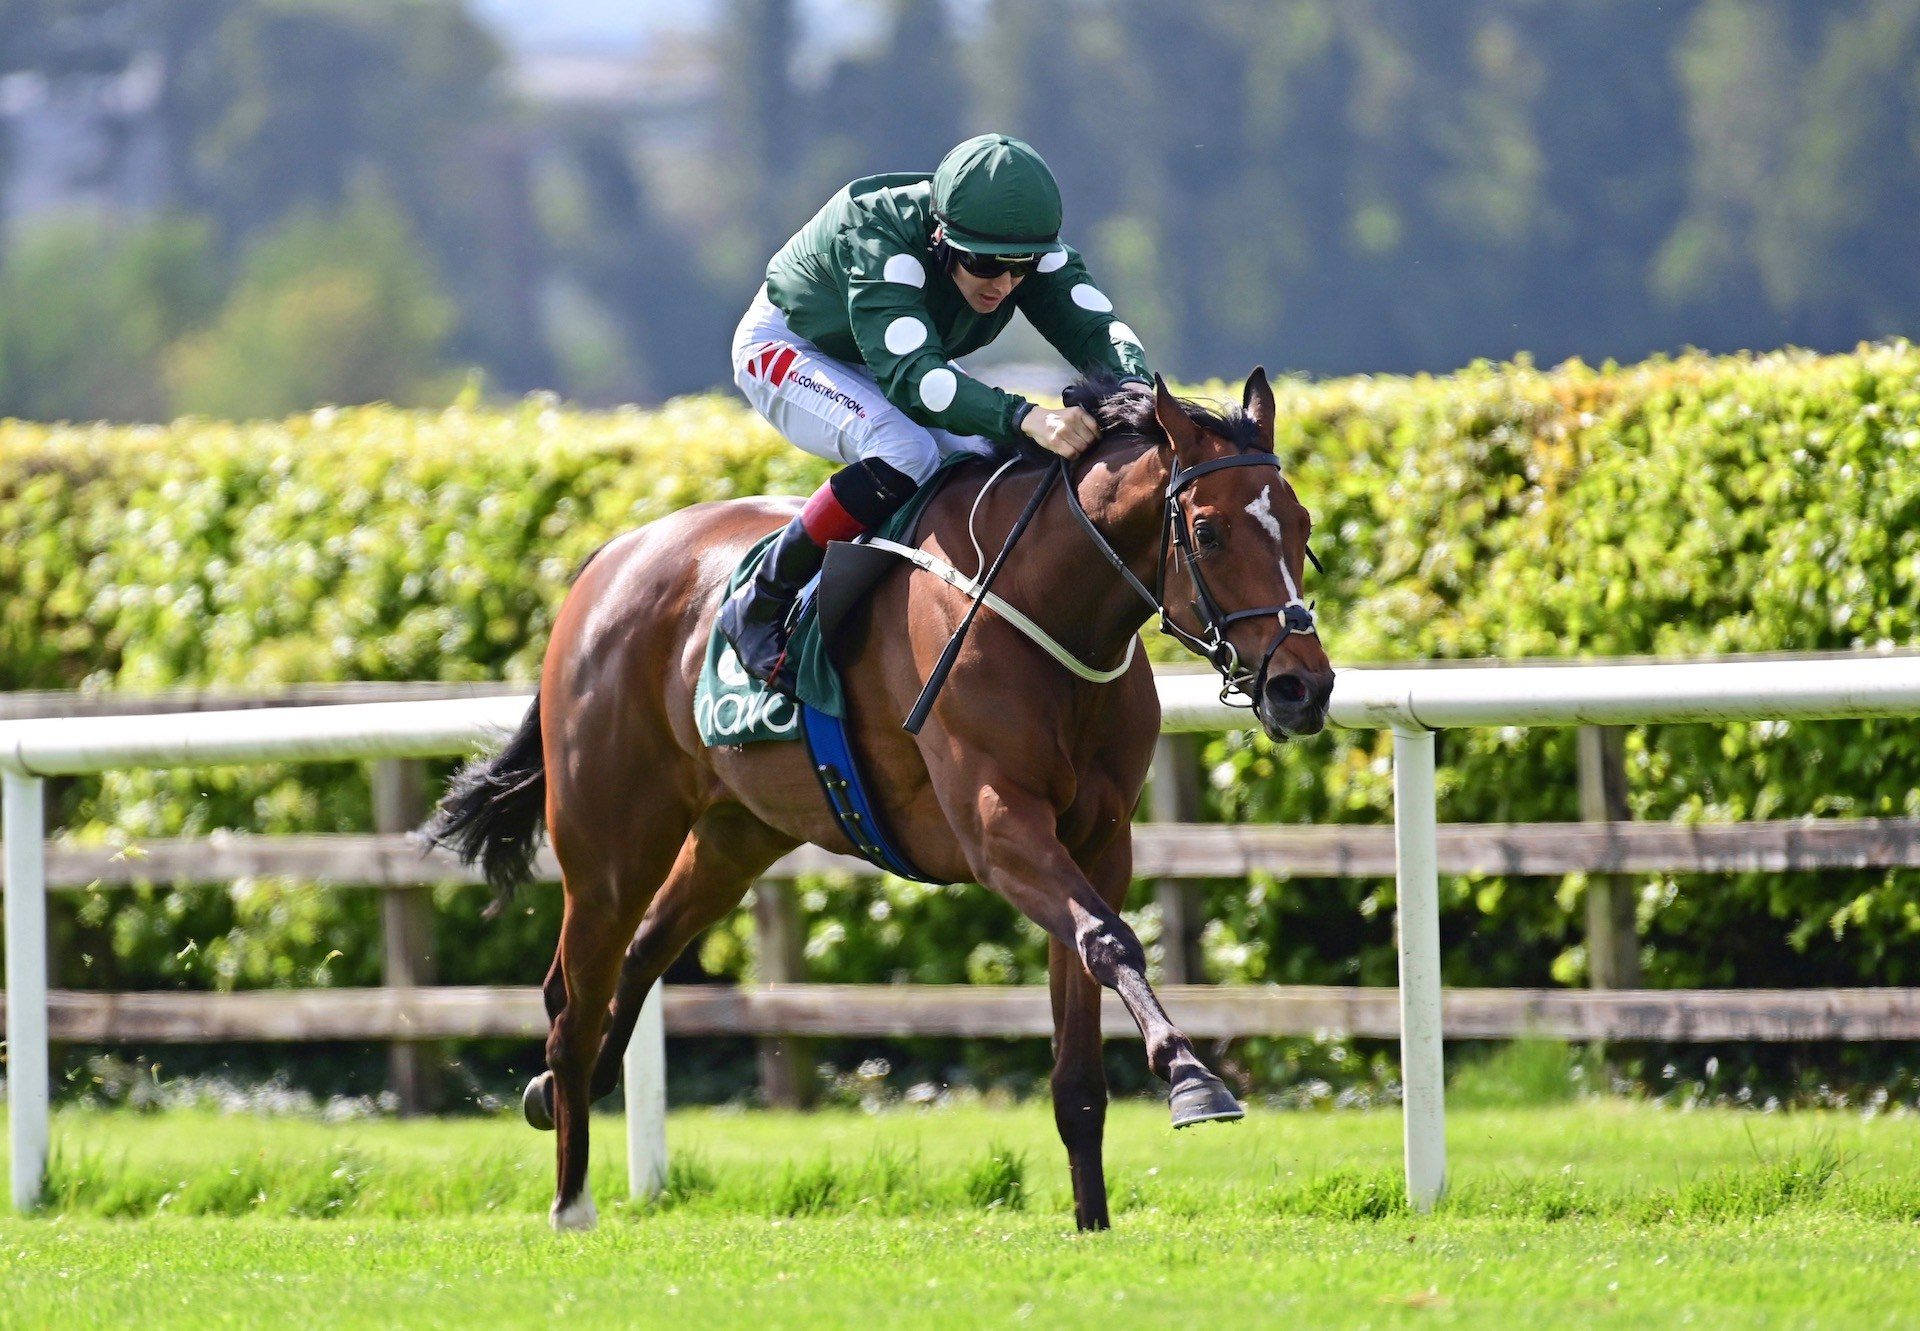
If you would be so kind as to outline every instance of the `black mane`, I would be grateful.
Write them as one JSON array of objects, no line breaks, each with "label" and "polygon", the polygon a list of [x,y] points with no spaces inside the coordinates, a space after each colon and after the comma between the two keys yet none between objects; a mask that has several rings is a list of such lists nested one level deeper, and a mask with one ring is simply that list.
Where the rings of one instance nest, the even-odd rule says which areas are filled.
[{"label": "black mane", "polygon": [[[1117,376],[1104,372],[1082,376],[1068,392],[1083,402],[1093,402],[1091,409],[1100,425],[1103,436],[1126,435],[1157,439],[1166,437],[1155,416],[1153,388],[1135,382],[1121,383]],[[1228,440],[1239,452],[1252,451],[1259,446],[1258,428],[1240,407],[1221,409],[1217,405],[1178,397],[1176,403],[1200,429]]]}]

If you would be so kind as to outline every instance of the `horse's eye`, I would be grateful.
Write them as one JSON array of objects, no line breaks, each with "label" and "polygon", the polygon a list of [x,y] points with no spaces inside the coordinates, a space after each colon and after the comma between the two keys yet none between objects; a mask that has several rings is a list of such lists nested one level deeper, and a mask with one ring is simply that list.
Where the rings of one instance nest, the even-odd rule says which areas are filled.
[{"label": "horse's eye", "polygon": [[1223,538],[1217,525],[1209,520],[1201,520],[1195,524],[1195,540],[1198,547],[1203,550],[1217,550],[1223,545]]}]

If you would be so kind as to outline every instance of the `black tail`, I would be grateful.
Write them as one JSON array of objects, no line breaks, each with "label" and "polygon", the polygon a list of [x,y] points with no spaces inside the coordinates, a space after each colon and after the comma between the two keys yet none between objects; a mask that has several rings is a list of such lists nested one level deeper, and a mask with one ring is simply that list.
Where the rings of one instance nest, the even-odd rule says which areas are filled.
[{"label": "black tail", "polygon": [[454,777],[423,833],[427,840],[452,851],[464,865],[479,863],[486,880],[495,890],[496,900],[490,916],[511,896],[515,888],[530,880],[545,808],[546,779],[537,691],[523,721],[504,747],[490,757],[478,757],[466,764]]}]

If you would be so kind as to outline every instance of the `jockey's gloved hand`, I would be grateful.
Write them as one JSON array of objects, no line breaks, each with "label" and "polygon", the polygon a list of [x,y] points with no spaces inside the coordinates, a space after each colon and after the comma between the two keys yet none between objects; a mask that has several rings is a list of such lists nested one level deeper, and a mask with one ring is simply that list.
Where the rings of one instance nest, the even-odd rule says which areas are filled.
[{"label": "jockey's gloved hand", "polygon": [[1088,411],[1078,406],[1051,409],[1035,405],[1025,413],[1019,424],[1022,434],[1048,452],[1070,460],[1076,458],[1094,444],[1099,436],[1099,424]]}]

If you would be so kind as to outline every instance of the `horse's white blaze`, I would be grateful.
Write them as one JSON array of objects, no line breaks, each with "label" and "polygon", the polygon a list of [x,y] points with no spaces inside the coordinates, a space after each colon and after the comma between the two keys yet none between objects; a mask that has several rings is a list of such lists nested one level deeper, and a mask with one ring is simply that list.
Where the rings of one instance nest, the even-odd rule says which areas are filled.
[{"label": "horse's white blaze", "polygon": [[597,1225],[597,1211],[589,1187],[584,1185],[581,1194],[569,1206],[554,1209],[551,1218],[552,1228],[557,1231],[585,1231],[594,1229]]},{"label": "horse's white blaze", "polygon": [[1263,487],[1261,494],[1246,510],[1261,526],[1265,531],[1277,541],[1283,540],[1283,530],[1272,508],[1271,501],[1271,485]]},{"label": "horse's white blaze", "polygon": [[[1276,542],[1283,541],[1283,531],[1279,521],[1272,508],[1271,489],[1269,485],[1263,487],[1261,494],[1246,510]],[[1303,604],[1297,585],[1283,558],[1279,566],[1289,599],[1288,604]]]}]

